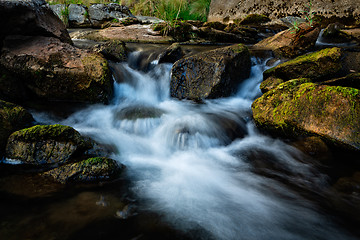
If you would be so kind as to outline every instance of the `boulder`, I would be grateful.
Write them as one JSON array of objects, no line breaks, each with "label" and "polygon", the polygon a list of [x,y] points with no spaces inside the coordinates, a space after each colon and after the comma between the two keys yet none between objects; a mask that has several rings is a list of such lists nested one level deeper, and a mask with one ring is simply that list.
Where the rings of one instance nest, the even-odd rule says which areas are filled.
[{"label": "boulder", "polygon": [[175,43],[165,49],[165,51],[160,54],[158,60],[158,62],[159,64],[164,63],[174,63],[179,60],[183,57],[185,56],[185,54],[181,47],[179,43]]},{"label": "boulder", "polygon": [[256,124],[259,128],[264,129],[278,135],[283,135],[293,137],[308,135],[318,136],[326,142],[345,148],[360,151],[360,90],[346,87],[318,85],[313,83],[302,83],[296,80],[291,80],[279,85],[276,89],[267,92],[261,97],[255,100],[252,105],[253,116]]},{"label": "boulder", "polygon": [[92,145],[88,142],[74,129],[68,126],[56,124],[57,125],[37,125],[30,128],[23,129],[15,132],[10,135],[6,148],[6,157],[10,159],[20,160],[23,163],[39,166],[56,165],[62,165],[71,162],[75,157],[79,156],[92,147]]},{"label": "boulder", "polygon": [[68,19],[69,27],[90,27],[90,21],[88,18],[89,16],[87,8],[85,6],[78,4],[70,4],[68,7],[68,13],[69,11]]},{"label": "boulder", "polygon": [[180,60],[175,63],[172,69],[172,73],[170,85],[170,90],[171,96],[181,99],[189,99],[197,101],[202,99],[213,98],[226,97],[237,91],[238,84],[249,77],[251,65],[250,54],[246,46],[239,44],[231,46],[200,53]]},{"label": "boulder", "polygon": [[292,79],[301,78],[309,78],[315,81],[323,80],[327,78],[336,75],[342,68],[342,52],[340,48],[328,48],[316,52],[300,56],[292,60],[283,63],[273,68],[266,70],[263,74],[265,80],[270,77],[280,78],[285,81]]},{"label": "boulder", "polygon": [[291,58],[295,56],[299,55],[305,52],[314,47],[317,40],[320,32],[319,28],[309,26],[307,23],[303,23],[294,29],[290,29],[280,32],[273,36],[265,39],[254,45],[255,48],[268,49],[272,50],[278,55]]},{"label": "boulder", "polygon": [[352,41],[352,36],[342,31],[343,25],[338,23],[333,23],[331,24],[330,24],[325,28],[321,37],[321,41],[323,42],[332,43],[347,43]]},{"label": "boulder", "polygon": [[88,11],[89,17],[93,27],[101,27],[101,25],[108,21],[109,21],[130,16],[130,17],[134,17],[127,6],[121,5],[115,3],[111,3],[107,5],[103,4],[92,4],[88,9]]},{"label": "boulder", "polygon": [[102,44],[98,44],[96,45],[91,49],[95,52],[98,52],[102,54],[106,59],[116,62],[120,62],[125,61],[127,60],[128,52],[128,50],[124,42],[119,40],[114,40]]},{"label": "boulder", "polygon": [[24,0],[20,1],[12,0],[2,0],[0,3],[0,50],[1,48],[1,43],[6,36],[13,35],[47,36],[57,38],[61,41],[72,44],[72,42],[70,37],[63,22],[57,17],[44,0]]},{"label": "boulder", "polygon": [[[3,51],[0,57],[0,70],[4,69],[11,74],[0,79],[2,84],[4,83],[10,85],[15,88],[13,92],[19,92],[19,88],[25,88],[27,92],[35,98],[60,101],[99,102],[107,102],[112,94],[112,80],[107,61],[100,54],[76,48],[55,38],[43,37],[30,37],[16,36],[11,38],[7,38],[4,45]],[[7,96],[13,99],[15,99],[19,96]],[[17,99],[19,101],[25,101],[28,99]],[[7,91],[0,94],[9,94],[9,91]]]},{"label": "boulder", "polygon": [[113,180],[119,177],[120,173],[124,170],[125,166],[116,162],[115,160],[109,158],[101,157],[94,158],[89,158],[89,159],[74,163],[65,165],[51,170],[44,173],[41,175],[53,178],[54,180],[63,184],[70,183],[82,183],[91,182],[108,181]]},{"label": "boulder", "polygon": [[[296,0],[290,1],[268,0],[228,0],[225,2],[221,0],[212,0],[210,6],[208,17],[208,21],[232,21],[235,19],[242,19],[251,14],[262,14],[269,17],[271,19],[277,19],[288,16],[293,16],[306,15],[305,11],[309,11],[309,0]],[[360,6],[358,1],[325,0],[320,1],[311,1],[312,5],[310,11],[326,18],[336,18],[342,20],[347,20],[348,24],[353,23],[360,18]]]},{"label": "boulder", "polygon": [[5,151],[5,147],[9,136],[14,132],[20,129],[30,126],[34,120],[31,114],[22,107],[18,105],[0,100],[0,159],[4,155]]}]

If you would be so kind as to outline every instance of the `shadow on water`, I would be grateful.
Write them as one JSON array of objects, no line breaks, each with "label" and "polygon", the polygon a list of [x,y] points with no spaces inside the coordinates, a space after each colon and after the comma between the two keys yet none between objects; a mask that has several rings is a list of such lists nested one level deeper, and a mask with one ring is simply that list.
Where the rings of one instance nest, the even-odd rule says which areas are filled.
[{"label": "shadow on water", "polygon": [[[126,180],[102,186],[48,186],[47,190],[39,195],[31,195],[44,187],[41,182],[35,183],[23,176],[9,176],[1,178],[2,209],[0,239],[16,239],[20,234],[23,239],[244,239],[357,239],[338,224],[339,220],[320,207],[329,186],[328,180],[302,152],[284,142],[259,133],[251,121],[251,102],[260,95],[259,86],[262,79],[262,72],[267,69],[266,60],[254,58],[250,78],[242,83],[237,94],[232,97],[206,101],[200,105],[189,101],[178,101],[169,97],[170,64],[156,64],[148,71],[139,71],[127,63],[114,63],[113,68],[121,70],[121,81],[115,82],[115,97],[110,105],[94,105],[79,111],[60,121],[44,113],[34,112],[35,120],[44,123],[59,123],[72,126],[83,134],[93,138],[100,143],[115,146],[117,151],[112,157],[127,166]],[[29,195],[24,194],[21,189],[31,189]],[[142,54],[133,53],[132,59]]]}]

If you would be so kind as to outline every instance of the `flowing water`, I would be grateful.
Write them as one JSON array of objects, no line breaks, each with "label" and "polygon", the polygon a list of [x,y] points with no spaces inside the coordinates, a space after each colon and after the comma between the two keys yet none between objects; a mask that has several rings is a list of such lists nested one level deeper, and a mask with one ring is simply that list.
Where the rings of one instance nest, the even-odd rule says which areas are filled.
[{"label": "flowing water", "polygon": [[[93,105],[70,116],[60,123],[71,126],[100,143],[113,146],[116,150],[112,157],[127,166],[127,176],[131,182],[131,190],[140,201],[138,208],[153,211],[159,214],[176,228],[187,232],[199,229],[196,239],[294,239],[355,239],[339,226],[302,192],[317,194],[327,185],[327,179],[312,166],[305,161],[307,157],[294,148],[279,140],[263,135],[258,132],[251,119],[251,102],[260,95],[259,86],[262,79],[262,73],[267,67],[264,60],[252,59],[253,64],[250,77],[240,85],[237,94],[231,97],[215,100],[208,100],[201,104],[173,99],[169,97],[170,64],[157,64],[155,60],[147,73],[135,69],[133,62],[139,53],[134,52],[130,58],[129,63],[119,63],[114,65],[115,71],[123,73],[117,77],[119,82],[115,84],[115,95],[111,105]],[[59,121],[46,114],[35,113],[34,117],[41,123],[58,123]],[[238,139],[233,136],[243,136]]]}]

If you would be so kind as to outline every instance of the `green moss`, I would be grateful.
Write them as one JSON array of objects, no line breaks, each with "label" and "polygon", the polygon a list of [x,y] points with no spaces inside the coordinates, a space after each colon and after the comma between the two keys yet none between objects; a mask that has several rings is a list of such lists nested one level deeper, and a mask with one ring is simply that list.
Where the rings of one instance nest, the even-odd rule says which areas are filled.
[{"label": "green moss", "polygon": [[280,67],[296,65],[306,62],[315,62],[319,61],[320,58],[326,57],[330,57],[330,59],[335,61],[339,59],[341,55],[341,49],[336,47],[332,48],[328,48],[321,50],[317,52],[312,53],[300,56],[294,59],[287,62],[281,64],[276,67]]},{"label": "green moss", "polygon": [[265,79],[271,76],[280,78],[284,80],[288,80],[294,78],[310,78],[314,80],[322,78],[325,76],[337,73],[341,68],[342,66],[340,61],[341,57],[341,49],[335,47],[321,50],[317,52],[312,53],[300,56],[292,60],[283,63],[273,68],[266,70],[263,75]]},{"label": "green moss", "polygon": [[54,124],[56,125],[38,125],[28,128],[20,130],[12,134],[13,138],[15,139],[22,140],[27,142],[44,140],[46,139],[50,139],[68,141],[73,141],[77,143],[82,142],[84,142],[80,135],[76,130],[71,127],[58,124]]}]

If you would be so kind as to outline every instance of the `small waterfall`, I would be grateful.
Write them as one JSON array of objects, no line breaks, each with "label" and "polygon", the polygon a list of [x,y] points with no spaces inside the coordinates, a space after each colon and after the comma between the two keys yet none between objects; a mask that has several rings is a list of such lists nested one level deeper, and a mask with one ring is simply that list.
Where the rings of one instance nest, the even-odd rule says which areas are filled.
[{"label": "small waterfall", "polygon": [[[313,203],[305,198],[291,187],[316,192],[327,184],[325,178],[310,165],[301,160],[307,157],[294,148],[281,141],[259,134],[251,120],[251,103],[260,94],[259,85],[262,80],[262,73],[267,67],[264,60],[254,59],[250,78],[242,83],[237,94],[232,97],[214,100],[208,100],[203,104],[195,104],[189,101],[179,101],[169,97],[170,64],[155,64],[147,73],[134,69],[127,63],[114,64],[115,71],[121,70],[115,85],[115,97],[111,105],[95,105],[74,114],[60,123],[72,126],[83,134],[92,137],[98,142],[115,146],[117,150],[113,157],[128,167],[128,178],[132,181],[132,190],[141,200],[141,208],[157,212],[176,227],[185,231],[198,229],[202,234],[194,238],[236,240],[283,239],[330,239],[354,239],[319,211]],[[34,116],[39,121],[51,123],[52,119],[46,119],[39,113]],[[136,53],[129,58],[136,58]]]}]

